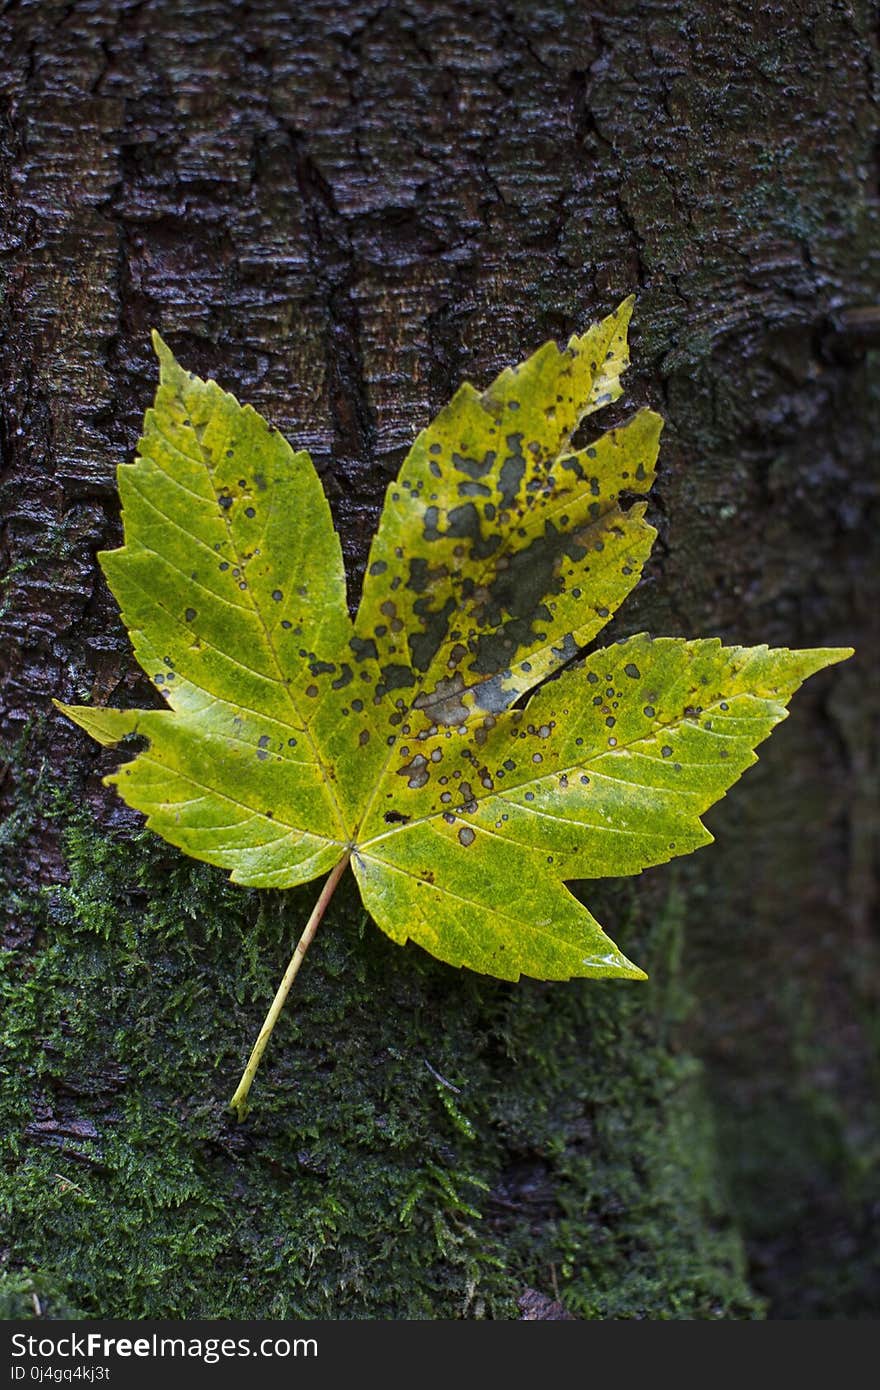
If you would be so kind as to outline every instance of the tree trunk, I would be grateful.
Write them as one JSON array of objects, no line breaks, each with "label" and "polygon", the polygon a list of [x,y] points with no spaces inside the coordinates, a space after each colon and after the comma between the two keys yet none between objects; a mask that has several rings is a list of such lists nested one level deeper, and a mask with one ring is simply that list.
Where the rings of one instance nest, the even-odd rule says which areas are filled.
[{"label": "tree trunk", "polygon": [[[859,1316],[877,1308],[876,1025],[879,950],[870,930],[876,883],[870,834],[877,777],[870,717],[878,591],[871,465],[880,426],[876,117],[877,14],[867,0],[654,0],[477,0],[282,0],[271,7],[218,0],[25,0],[2,7],[3,469],[5,824],[4,1091],[5,1199],[13,1214],[0,1287],[10,1315],[447,1317],[718,1318]],[[354,598],[385,488],[414,436],[465,378],[480,385],[548,339],[582,329],[632,290],[638,295],[625,409],[649,402],[667,418],[651,514],[661,533],[647,577],[610,629],[800,646],[855,644],[856,659],[812,681],[748,775],[709,818],[716,845],[634,880],[587,885],[591,907],[628,954],[651,970],[649,985],[497,983],[388,942],[340,889],[270,1046],[243,1126],[223,1109],[316,891],[257,894],[162,844],[99,781],[116,764],[53,711],[50,699],[154,703],[94,557],[121,540],[115,465],[131,458],[156,376],[147,330],[158,327],[187,367],[218,379],[314,455],[341,531]]]}]

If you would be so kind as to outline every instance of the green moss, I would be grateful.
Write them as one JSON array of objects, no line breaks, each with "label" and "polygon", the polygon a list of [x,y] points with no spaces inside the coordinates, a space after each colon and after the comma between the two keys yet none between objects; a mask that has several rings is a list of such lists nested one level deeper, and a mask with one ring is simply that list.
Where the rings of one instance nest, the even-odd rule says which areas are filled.
[{"label": "green moss", "polygon": [[[761,1312],[744,1279],[740,1240],[728,1224],[715,1182],[714,1140],[702,1096],[699,1065],[674,1040],[686,1001],[671,980],[678,946],[675,902],[652,937],[636,943],[665,985],[500,983],[448,969],[413,947],[396,948],[363,916],[353,891],[340,889],[263,1062],[247,1123],[236,1125],[225,1106],[314,892],[262,895],[230,886],[222,873],[182,859],[149,834],[130,840],[97,837],[82,817],[62,810],[70,882],[27,905],[40,927],[35,950],[3,961],[3,1167],[0,1218],[9,1231],[5,1298],[17,1315],[29,1315],[35,1290],[58,1315],[160,1317],[517,1317],[517,1299],[527,1285],[560,1298],[574,1314],[590,1318],[752,1318]],[[612,911],[618,924],[626,913],[618,893]],[[634,921],[623,940],[645,935]]]},{"label": "green moss", "polygon": [[35,1275],[25,1269],[17,1272],[0,1274],[0,1320],[5,1321],[40,1318],[61,1319],[81,1319],[84,1315],[79,1308],[69,1303],[65,1292],[51,1276]]}]

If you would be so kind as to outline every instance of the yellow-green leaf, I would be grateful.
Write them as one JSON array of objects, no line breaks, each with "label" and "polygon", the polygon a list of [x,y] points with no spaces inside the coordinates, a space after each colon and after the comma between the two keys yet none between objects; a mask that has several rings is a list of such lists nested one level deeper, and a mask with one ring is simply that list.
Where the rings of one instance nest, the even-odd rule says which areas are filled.
[{"label": "yellow-green leaf", "polygon": [[161,381],[133,464],[118,469],[126,544],[99,557],[132,639],[136,657],[166,703],[161,710],[60,707],[102,744],[140,735],[147,745],[108,779],[158,834],[197,858],[223,866],[238,883],[283,888],[332,871],[255,1050],[252,1069],[331,892],[350,860],[370,914],[396,942],[413,940],[446,962],[503,977],[642,976],[565,886],[564,880],[636,873],[711,840],[699,817],[741,776],[806,676],[849,655],[848,648],[793,652],[640,636],[574,661],[636,584],[655,537],[640,499],[652,485],[662,421],[649,409],[590,441],[574,438],[585,417],[620,396],[632,299],[562,349],[549,342],[481,393],[466,384],[415,441],[386,497],[355,622],[348,617],[340,545],[315,468],[252,409],[182,369],[157,336]]}]

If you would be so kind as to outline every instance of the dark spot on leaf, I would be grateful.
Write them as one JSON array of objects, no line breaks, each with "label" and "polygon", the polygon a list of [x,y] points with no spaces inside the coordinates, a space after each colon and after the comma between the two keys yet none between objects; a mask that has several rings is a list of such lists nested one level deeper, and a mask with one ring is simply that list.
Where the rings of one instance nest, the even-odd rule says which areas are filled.
[{"label": "dark spot on leaf", "polygon": [[420,789],[425,786],[429,779],[429,772],[427,760],[422,754],[416,754],[409,763],[397,770],[397,775],[408,777],[407,785],[411,789]]},{"label": "dark spot on leaf", "polygon": [[413,702],[413,708],[419,709],[426,713],[434,723],[457,727],[467,719],[468,710],[459,699],[465,687],[462,675],[458,673],[452,677],[440,679],[432,692],[421,691]]},{"label": "dark spot on leaf", "polygon": [[476,705],[490,714],[495,715],[502,713],[507,709],[515,697],[515,693],[505,689],[505,684],[511,677],[510,669],[505,669],[490,679],[482,682],[473,688],[474,700]]},{"label": "dark spot on leaf", "polygon": [[422,672],[427,671],[446,637],[450,616],[456,609],[456,600],[450,596],[439,610],[431,609],[429,597],[418,598],[413,605],[413,612],[424,625],[424,631],[417,633],[411,633],[408,640],[410,652],[415,670]]},{"label": "dark spot on leaf", "polygon": [[578,459],[574,456],[568,456],[560,460],[561,466],[565,469],[573,472],[578,480],[584,479],[584,471]]},{"label": "dark spot on leaf", "polygon": [[465,503],[450,510],[447,517],[447,536],[454,539],[470,539],[472,543],[472,556],[478,560],[488,558],[500,545],[501,537],[495,533],[483,538],[479,513],[474,503]]},{"label": "dark spot on leaf", "polygon": [[459,841],[463,846],[467,847],[471,845],[475,838],[475,833],[473,829],[468,826],[464,826],[459,829],[458,836]]},{"label": "dark spot on leaf", "polygon": [[522,434],[509,434],[506,440],[507,446],[510,451],[499,471],[498,486],[503,508],[512,508],[525,472],[526,462],[522,449]]},{"label": "dark spot on leaf", "polygon": [[190,607],[188,607],[185,611],[184,617],[186,622],[192,622],[197,615],[196,610]]},{"label": "dark spot on leaf", "polygon": [[377,659],[378,654],[375,642],[371,639],[365,639],[355,636],[349,640],[349,645],[354,654],[356,660],[360,662],[369,659],[373,660]]},{"label": "dark spot on leaf", "polygon": [[478,459],[467,457],[463,457],[460,453],[454,452],[451,457],[453,466],[459,471],[465,473],[470,479],[475,481],[483,477],[490,472],[495,460],[495,451],[488,451],[484,458]]},{"label": "dark spot on leaf", "polygon": [[412,687],[415,683],[415,676],[409,667],[399,663],[393,663],[381,668],[382,683],[376,686],[377,695],[383,695],[395,689]]}]

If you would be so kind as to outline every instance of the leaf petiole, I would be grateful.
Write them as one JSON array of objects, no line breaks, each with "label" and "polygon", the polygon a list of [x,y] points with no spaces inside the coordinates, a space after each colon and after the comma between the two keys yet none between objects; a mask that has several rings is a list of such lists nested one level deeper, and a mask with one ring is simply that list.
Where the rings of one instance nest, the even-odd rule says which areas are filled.
[{"label": "leaf petiole", "polygon": [[257,1070],[270,1037],[294,980],[335,890],[349,862],[351,855],[350,849],[335,867],[327,879],[294,951],[287,969],[267,1014],[239,1084],[230,1102],[230,1107],[236,1114],[239,1121],[244,1119],[248,1111],[247,1098]]}]

